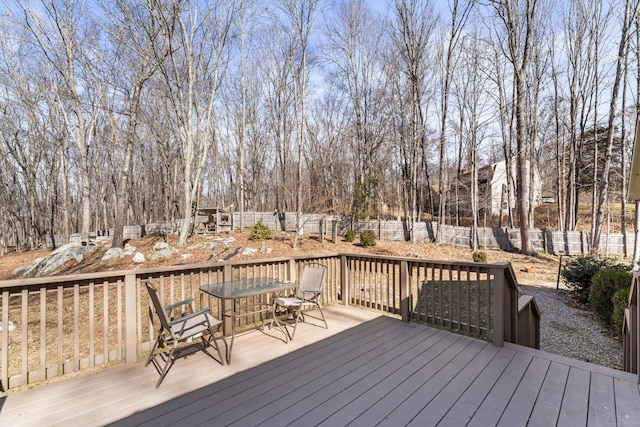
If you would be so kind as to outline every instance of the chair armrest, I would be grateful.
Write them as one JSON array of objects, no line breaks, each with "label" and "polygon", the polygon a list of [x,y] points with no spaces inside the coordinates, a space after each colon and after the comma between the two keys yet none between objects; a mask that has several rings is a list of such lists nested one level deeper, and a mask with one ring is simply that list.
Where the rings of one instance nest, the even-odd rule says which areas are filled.
[{"label": "chair armrest", "polygon": [[165,310],[168,314],[169,313],[174,310],[174,309],[183,305],[190,305],[196,300],[193,298],[189,298],[184,300],[183,300],[167,306],[165,306]]},{"label": "chair armrest", "polygon": [[212,309],[209,308],[204,308],[196,312],[187,314],[186,315],[176,319],[170,321],[169,324],[171,326],[184,322],[192,318],[200,316],[207,313]]}]

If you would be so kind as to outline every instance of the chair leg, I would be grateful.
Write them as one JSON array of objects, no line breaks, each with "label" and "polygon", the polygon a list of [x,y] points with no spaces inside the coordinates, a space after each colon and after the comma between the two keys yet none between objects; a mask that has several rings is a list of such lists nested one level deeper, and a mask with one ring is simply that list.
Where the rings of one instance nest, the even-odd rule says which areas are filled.
[{"label": "chair leg", "polygon": [[288,330],[286,324],[281,324],[277,319],[277,304],[274,302],[272,309],[272,317],[271,322],[269,326],[270,330],[274,323],[275,323],[279,330],[284,334],[285,338],[285,343],[288,343],[292,338],[290,335]]},{"label": "chair leg", "polygon": [[302,310],[302,306],[300,306],[296,308],[296,312],[295,321],[293,327],[293,331],[291,335],[291,340],[293,340],[297,327],[298,323],[302,321],[304,321],[304,316]]},{"label": "chair leg", "polygon": [[151,361],[155,358],[155,355],[154,354],[159,345],[159,339],[160,338],[156,339],[151,349],[147,358],[144,366],[147,367]]},{"label": "chair leg", "polygon": [[324,322],[325,328],[326,329],[328,329],[328,326],[324,315],[320,304],[318,303],[316,303],[317,306],[321,314],[323,322]]},{"label": "chair leg", "polygon": [[[201,336],[202,344],[203,345],[202,350],[213,359],[217,361],[224,366],[224,359],[221,352],[219,344],[215,336],[215,331],[209,330],[209,337],[207,340],[203,335]],[[207,349],[207,347],[212,347],[216,349],[218,356],[217,360]]]},{"label": "chair leg", "polygon": [[[151,362],[159,373],[161,373],[161,368],[158,362],[155,361],[156,357],[160,357],[164,361],[166,362],[165,355],[169,353],[165,348],[171,345],[165,338],[161,331],[159,331],[158,336],[151,349],[148,356],[144,366],[147,367]],[[159,349],[163,349],[159,351]]]},{"label": "chair leg", "polygon": [[160,377],[157,382],[155,387],[158,388],[167,374],[171,367],[172,367],[175,360],[174,352],[176,351],[177,347],[177,342],[174,342],[174,344],[166,359],[165,364],[160,373]]}]

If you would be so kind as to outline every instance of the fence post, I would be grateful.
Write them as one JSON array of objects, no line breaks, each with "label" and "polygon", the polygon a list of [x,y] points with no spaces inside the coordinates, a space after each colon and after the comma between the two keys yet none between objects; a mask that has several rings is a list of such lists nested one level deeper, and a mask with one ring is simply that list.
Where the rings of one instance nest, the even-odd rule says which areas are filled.
[{"label": "fence post", "polygon": [[411,318],[411,302],[409,270],[408,261],[401,261],[400,266],[400,306],[402,321],[409,322]]},{"label": "fence post", "polygon": [[493,293],[492,303],[493,325],[492,331],[490,337],[491,341],[494,345],[501,346],[503,345],[505,332],[505,317],[507,313],[505,313],[505,285],[503,269],[497,268],[491,268],[489,271],[489,277],[490,283]]},{"label": "fence post", "polygon": [[137,358],[137,335],[136,337],[138,316],[136,315],[137,299],[138,292],[137,291],[136,275],[135,274],[126,274],[124,279],[125,291],[125,362],[127,364],[136,362]]}]

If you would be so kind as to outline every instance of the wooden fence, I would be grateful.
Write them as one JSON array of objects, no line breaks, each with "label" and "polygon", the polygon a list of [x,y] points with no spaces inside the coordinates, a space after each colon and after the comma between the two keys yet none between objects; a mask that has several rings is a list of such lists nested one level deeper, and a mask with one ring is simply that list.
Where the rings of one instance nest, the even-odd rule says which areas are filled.
[{"label": "wooden fence", "polygon": [[[509,264],[483,264],[431,261],[409,258],[348,254],[330,254],[321,256],[277,258],[262,260],[185,265],[150,269],[0,281],[1,330],[0,335],[0,384],[3,391],[100,365],[112,363],[133,363],[149,349],[154,334],[148,318],[149,300],[141,280],[151,279],[158,287],[166,305],[188,298],[195,298],[196,310],[207,305],[222,319],[222,308],[215,298],[204,296],[198,289],[203,284],[246,278],[268,276],[283,280],[297,281],[306,262],[319,262],[328,267],[323,297],[324,304],[338,303],[362,306],[400,316],[405,321],[412,320],[447,328],[489,340],[500,346],[505,341],[534,346],[539,340],[539,314],[535,305],[519,311],[515,278]],[[245,326],[263,319],[249,317],[244,319]],[[531,313],[526,321],[520,320],[518,313]],[[269,297],[259,301],[250,300],[245,303],[269,303]],[[519,322],[528,329],[519,334]],[[224,326],[225,335],[230,333],[230,324]]]},{"label": "wooden fence", "polygon": [[[410,240],[409,224],[403,220],[357,220],[351,217],[341,216],[328,216],[317,214],[306,214],[300,219],[303,233],[329,236],[333,234],[343,235],[349,230],[354,230],[358,234],[364,230],[373,230],[379,240]],[[560,232],[547,230],[531,229],[530,234],[534,249],[548,253],[568,255],[580,255],[590,253],[591,243],[589,234],[584,232]],[[485,249],[498,249],[508,251],[519,250],[521,243],[519,229],[479,227],[477,231],[479,247]],[[296,228],[295,213],[249,212],[242,215],[243,228],[252,227],[260,221],[277,232],[293,232]],[[614,256],[630,256],[624,251],[632,251],[635,240],[634,233],[627,233],[625,246],[625,236],[620,233],[603,233],[601,240],[602,254]],[[471,227],[444,225],[441,228],[441,243],[468,248],[472,247]],[[133,239],[154,233],[179,230],[179,220],[175,225],[165,222],[148,224],[139,226],[126,226],[123,231],[124,239]],[[416,241],[434,241],[438,227],[436,222],[427,222],[414,223],[414,232]],[[224,231],[240,229],[240,213],[227,213],[228,222],[224,226]],[[196,218],[195,230],[208,230],[200,226],[209,220],[205,215]],[[113,229],[91,234],[95,237],[113,234]],[[74,233],[69,240],[73,242],[80,242],[80,235]],[[55,236],[56,247],[63,243],[61,236]],[[46,242],[49,248],[53,247],[54,238],[49,237]]]}]

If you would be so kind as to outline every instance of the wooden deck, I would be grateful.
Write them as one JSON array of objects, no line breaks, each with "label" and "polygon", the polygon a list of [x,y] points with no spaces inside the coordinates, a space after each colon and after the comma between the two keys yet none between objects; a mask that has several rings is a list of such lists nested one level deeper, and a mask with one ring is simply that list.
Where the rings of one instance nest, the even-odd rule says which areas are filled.
[{"label": "wooden deck", "polygon": [[294,342],[284,344],[276,330],[255,331],[236,337],[231,365],[222,367],[201,353],[177,362],[159,389],[153,388],[158,376],[152,367],[144,368],[143,362],[112,367],[12,394],[0,400],[0,425],[12,426],[25,425],[143,425],[154,426],[171,424],[190,425],[278,426],[283,425],[369,426],[434,425],[452,426],[583,425],[603,426],[640,425],[640,394],[635,375],[510,344],[499,348],[487,342],[383,316],[371,311],[334,305],[326,308],[329,330],[305,324],[300,325]]}]

